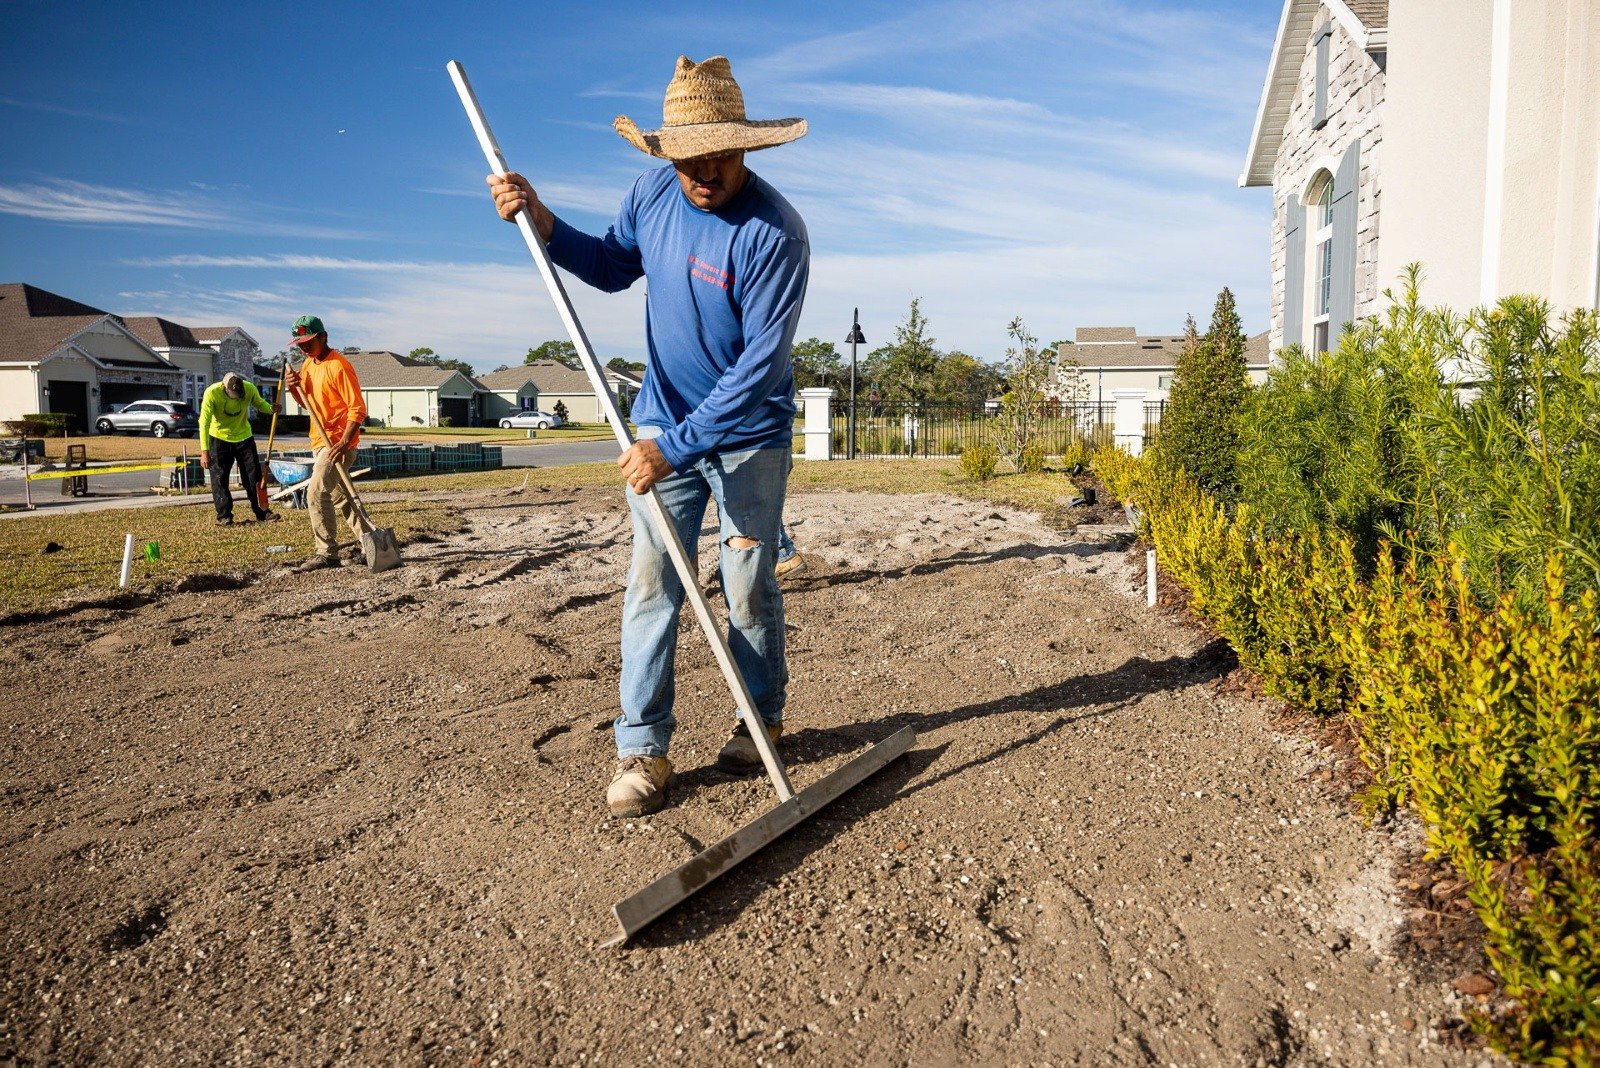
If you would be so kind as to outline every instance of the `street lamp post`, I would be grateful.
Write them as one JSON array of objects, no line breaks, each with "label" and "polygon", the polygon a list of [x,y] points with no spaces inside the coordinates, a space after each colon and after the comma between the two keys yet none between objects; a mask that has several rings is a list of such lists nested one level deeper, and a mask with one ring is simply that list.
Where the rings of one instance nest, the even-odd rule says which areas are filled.
[{"label": "street lamp post", "polygon": [[850,395],[847,425],[848,435],[847,459],[856,459],[856,383],[857,345],[866,341],[859,324],[859,308],[855,308],[853,316],[853,323],[849,334],[846,339],[851,348]]}]

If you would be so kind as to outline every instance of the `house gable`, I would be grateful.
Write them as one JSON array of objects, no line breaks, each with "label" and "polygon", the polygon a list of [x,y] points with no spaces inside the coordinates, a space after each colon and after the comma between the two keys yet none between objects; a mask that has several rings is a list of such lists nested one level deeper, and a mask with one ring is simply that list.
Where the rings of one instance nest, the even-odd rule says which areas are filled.
[{"label": "house gable", "polygon": [[1337,26],[1354,49],[1371,56],[1380,71],[1386,61],[1388,0],[1285,0],[1239,185],[1245,187],[1273,185],[1276,160],[1294,106],[1308,57],[1315,62],[1315,36],[1324,25]]},{"label": "house gable", "polygon": [[1375,58],[1376,30],[1387,25],[1387,4],[1381,0],[1287,0],[1241,185],[1272,185],[1272,308],[1270,332],[1274,349],[1290,344],[1332,346],[1345,324],[1373,312],[1382,288],[1377,275],[1384,68]]}]

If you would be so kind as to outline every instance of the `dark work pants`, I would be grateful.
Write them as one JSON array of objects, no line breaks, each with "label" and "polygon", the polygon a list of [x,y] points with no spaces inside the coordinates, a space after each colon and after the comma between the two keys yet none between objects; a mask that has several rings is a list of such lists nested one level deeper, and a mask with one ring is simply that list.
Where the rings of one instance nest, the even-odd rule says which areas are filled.
[{"label": "dark work pants", "polygon": [[242,483],[249,505],[259,520],[267,513],[259,508],[257,497],[257,487],[261,477],[261,468],[255,440],[251,437],[237,443],[230,443],[217,438],[211,438],[210,449],[211,468],[209,472],[215,509],[219,519],[232,519],[233,501],[230,486],[231,474],[234,464],[238,463]]}]

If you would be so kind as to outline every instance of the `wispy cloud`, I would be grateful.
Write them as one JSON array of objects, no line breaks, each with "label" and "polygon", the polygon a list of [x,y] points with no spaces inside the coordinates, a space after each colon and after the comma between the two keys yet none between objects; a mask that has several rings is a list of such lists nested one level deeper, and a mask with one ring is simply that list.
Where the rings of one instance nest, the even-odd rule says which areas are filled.
[{"label": "wispy cloud", "polygon": [[117,124],[132,124],[135,120],[125,115],[54,104],[48,102],[19,99],[7,96],[0,96],[0,106]]},{"label": "wispy cloud", "polygon": [[[269,256],[168,256],[133,262],[130,266],[208,270],[272,271],[269,284],[237,287],[201,283],[119,293],[129,314],[158,314],[184,322],[208,320],[240,323],[270,351],[298,314],[316,313],[328,324],[336,346],[342,341],[403,352],[421,345],[470,361],[480,370],[519,360],[527,350],[545,340],[566,336],[561,322],[531,263],[457,263],[371,260],[286,254]],[[621,295],[604,295],[579,284],[568,289],[597,349],[607,356],[637,353],[643,321],[643,285]],[[337,290],[326,284],[327,272],[337,273]]]},{"label": "wispy cloud", "polygon": [[[591,212],[605,216],[613,215],[626,191],[626,186],[612,187],[541,181],[536,190],[540,199],[553,209],[567,209]],[[450,188],[430,187],[414,189],[418,193],[482,200],[486,210],[492,207],[486,183],[480,188]]]},{"label": "wispy cloud", "polygon": [[365,236],[354,231],[291,222],[260,206],[220,201],[202,192],[160,192],[105,186],[63,179],[32,183],[0,184],[0,213],[76,225],[172,228],[334,239]]},{"label": "wispy cloud", "polygon": [[457,265],[398,260],[368,260],[351,258],[289,254],[271,255],[227,256],[194,254],[183,254],[160,257],[123,260],[127,266],[173,268],[238,268],[263,270],[320,271],[340,271],[351,270],[372,272],[423,271]]},{"label": "wispy cloud", "polygon": [[159,194],[107,187],[72,181],[59,180],[46,183],[0,185],[0,212],[53,221],[70,223],[199,228],[217,228],[230,222],[225,212],[203,201],[180,194]]}]

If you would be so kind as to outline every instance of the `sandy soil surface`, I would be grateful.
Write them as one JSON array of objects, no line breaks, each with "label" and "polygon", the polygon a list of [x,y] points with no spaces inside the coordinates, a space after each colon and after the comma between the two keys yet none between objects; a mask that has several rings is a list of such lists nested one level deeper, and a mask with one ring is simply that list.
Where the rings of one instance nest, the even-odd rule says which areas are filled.
[{"label": "sandy soil surface", "polygon": [[1459,1013],[1445,977],[1424,975],[1392,948],[1401,913],[1390,870],[1401,844],[1366,827],[1314,777],[1332,757],[1271,728],[1271,709],[1217,685],[1233,664],[1227,652],[1143,604],[1118,542],[1055,532],[1032,516],[945,497],[814,494],[792,497],[789,516],[812,565],[788,587],[793,698],[783,750],[801,787],[903,725],[919,732],[914,751],[620,950],[606,950],[612,903],[770,805],[770,786],[711,771],[732,707],[703,640],[687,633],[679,654],[680,722],[671,808],[651,819],[613,820],[605,812],[628,518],[615,491],[523,490],[470,497],[466,533],[409,548],[402,571],[270,575],[243,588],[204,582],[152,602],[94,607],[0,628],[0,748],[6,768],[0,798],[0,1061],[139,1062],[735,1063],[1468,1064],[1488,1059],[1441,1045],[1433,1026]]}]

